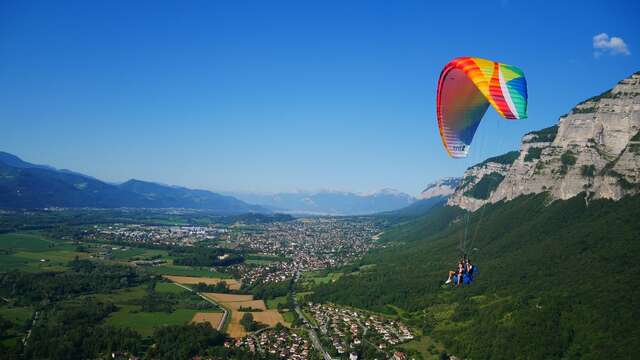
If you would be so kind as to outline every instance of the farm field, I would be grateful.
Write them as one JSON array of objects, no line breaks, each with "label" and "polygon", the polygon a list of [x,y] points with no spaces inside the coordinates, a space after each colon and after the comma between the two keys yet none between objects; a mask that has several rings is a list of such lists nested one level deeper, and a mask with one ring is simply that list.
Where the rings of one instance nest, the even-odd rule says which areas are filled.
[{"label": "farm field", "polygon": [[276,310],[267,310],[263,300],[254,300],[252,295],[239,295],[215,293],[203,293],[203,295],[215,301],[220,305],[231,311],[231,318],[227,328],[227,332],[231,337],[240,338],[247,334],[244,327],[239,323],[245,313],[237,310],[241,307],[249,307],[263,309],[263,311],[251,312],[255,321],[271,326],[275,326],[278,322],[284,325],[290,325],[284,319],[282,315]]},{"label": "farm field", "polygon": [[105,323],[119,327],[129,327],[139,332],[144,336],[151,336],[155,328],[165,325],[176,325],[185,324],[192,320],[193,316],[199,311],[192,309],[177,309],[171,313],[159,312],[140,312],[138,306],[126,305],[120,305],[120,310],[108,317]]},{"label": "farm field", "polygon": [[249,300],[249,301],[227,302],[223,304],[232,310],[236,311],[240,309],[240,307],[242,307],[246,308],[250,307],[253,309],[267,310],[265,304],[263,300]]},{"label": "farm field", "polygon": [[194,315],[191,321],[193,323],[201,323],[206,322],[210,323],[212,327],[217,328],[222,324],[220,324],[223,319],[223,314],[222,312],[212,313],[202,313],[201,312],[194,314]]},{"label": "farm field", "polygon": [[285,325],[287,325],[280,313],[274,310],[267,310],[260,312],[252,312],[255,321],[265,324],[271,327],[274,326],[278,323]]},{"label": "farm field", "polygon": [[[194,316],[198,313],[203,313],[202,309],[193,308],[189,303],[188,296],[191,296],[190,292],[177,286],[172,283],[166,283],[160,282],[156,284],[155,291],[159,294],[166,294],[177,295],[178,302],[172,312],[149,312],[141,311],[141,306],[136,303],[147,295],[147,285],[115,291],[111,293],[106,293],[91,295],[99,300],[112,302],[117,305],[118,311],[112,314],[106,319],[106,323],[118,327],[129,327],[139,332],[144,336],[150,336],[157,327],[164,325],[176,325],[185,324],[193,320]],[[217,309],[211,309],[211,312],[220,311]],[[187,297],[179,297],[182,295]]]},{"label": "farm field", "polygon": [[[260,312],[251,312],[252,315],[255,321],[272,327],[279,323],[284,325],[288,325],[280,313],[274,310],[268,310]],[[231,320],[227,329],[229,336],[235,338],[240,338],[244,337],[247,333],[244,328],[240,323],[240,321],[246,312],[232,311],[231,316]]]},{"label": "farm field", "polygon": [[226,330],[229,336],[233,338],[240,338],[245,337],[247,333],[244,328],[240,323],[240,321],[244,313],[236,312],[231,312],[231,319],[228,325]]},{"label": "farm field", "polygon": [[55,243],[41,234],[29,232],[19,232],[15,233],[0,234],[0,249],[7,250],[19,250],[17,249],[32,251],[45,251],[56,245]]},{"label": "farm field", "polygon": [[249,301],[253,300],[253,295],[238,295],[234,294],[214,293],[201,293],[205,296],[219,303],[236,302]]},{"label": "farm field", "polygon": [[166,259],[168,256],[168,251],[164,250],[151,249],[139,248],[128,248],[125,250],[120,250],[112,252],[114,260],[131,260],[137,258],[142,258],[140,259],[148,258],[154,256],[160,256]]},{"label": "farm field", "polygon": [[65,243],[54,242],[41,234],[33,232],[21,232],[17,233],[0,234],[0,271],[18,270],[31,271],[63,271],[66,267],[67,262],[73,260],[76,256],[80,258],[87,258],[88,254],[74,251],[76,246]]},{"label": "farm field", "polygon": [[177,283],[185,285],[195,285],[199,283],[204,283],[208,285],[215,285],[222,281],[226,282],[230,290],[239,290],[241,286],[241,283],[234,279],[221,278],[203,277],[176,276],[174,275],[163,275],[164,278]]},{"label": "farm field", "polygon": [[225,278],[229,278],[228,274],[219,273],[221,272],[210,271],[209,268],[201,267],[194,267],[184,266],[169,264],[164,264],[162,265],[148,268],[148,271],[153,274],[160,275],[186,276],[189,277],[206,277]]}]

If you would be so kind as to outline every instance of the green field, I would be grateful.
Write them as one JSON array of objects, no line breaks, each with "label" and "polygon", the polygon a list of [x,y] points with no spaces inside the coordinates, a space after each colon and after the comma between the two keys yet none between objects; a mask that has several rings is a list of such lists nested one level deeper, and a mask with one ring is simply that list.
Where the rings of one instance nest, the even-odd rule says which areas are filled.
[{"label": "green field", "polygon": [[176,309],[173,313],[155,312],[138,312],[138,306],[124,305],[116,313],[112,314],[107,318],[106,323],[114,326],[131,328],[139,332],[144,336],[150,336],[155,328],[164,325],[175,325],[184,324],[190,321],[198,310],[190,309]]},{"label": "green field", "polygon": [[188,291],[172,282],[157,282],[155,290],[159,293],[174,293],[174,294],[186,292],[186,291]]},{"label": "green field", "polygon": [[211,271],[207,268],[203,267],[196,267],[182,266],[169,264],[165,264],[160,266],[148,268],[149,272],[158,275],[170,275],[183,276],[206,277],[227,278],[231,278],[230,275],[218,272]]},{"label": "green field", "polygon": [[296,300],[299,302],[303,301],[306,296],[311,294],[314,292],[309,291],[307,292],[300,292],[296,293]]},{"label": "green field", "polygon": [[[196,312],[216,312],[212,309],[202,310],[188,308],[182,302],[176,306],[176,309],[172,313],[160,312],[142,312],[139,305],[134,305],[133,301],[141,298],[146,295],[146,285],[136,287],[120,290],[109,293],[93,295],[96,299],[112,302],[118,306],[118,310],[107,318],[106,323],[114,326],[131,328],[139,332],[144,336],[148,336],[152,334],[155,328],[164,325],[175,325],[184,324],[190,321]],[[188,291],[171,283],[158,282],[155,289],[157,293],[168,293],[177,294],[186,293]]]},{"label": "green field", "polygon": [[24,258],[13,254],[10,255],[0,255],[0,271],[7,271],[20,268],[27,267],[33,262],[31,259]]},{"label": "green field", "polygon": [[349,275],[357,275],[368,270],[374,269],[376,265],[374,264],[366,264],[368,265],[363,265],[359,267],[357,271],[352,271],[354,272],[349,273]]},{"label": "green field", "polygon": [[0,254],[0,271],[6,271],[18,269],[28,271],[59,271],[64,270],[67,262],[72,260],[77,256],[81,258],[89,256],[87,254],[74,251],[77,246],[66,243],[56,243],[41,234],[33,232],[22,232],[18,233],[0,234],[0,249],[6,253]]},{"label": "green field", "polygon": [[282,313],[282,315],[284,319],[288,324],[292,324],[295,319],[295,314],[293,311],[290,311]]},{"label": "green field", "polygon": [[337,280],[344,274],[340,272],[328,272],[328,273],[321,271],[314,271],[312,272],[308,272],[303,274],[302,279],[302,283],[308,286],[314,286],[322,284],[326,284],[331,282],[335,282]]},{"label": "green field", "polygon": [[280,296],[282,297],[271,298],[273,299],[268,299],[266,302],[267,307],[270,309],[277,309],[278,304],[281,304],[285,306],[287,305],[287,296]]},{"label": "green field", "polygon": [[260,265],[267,265],[272,263],[276,261],[273,260],[259,259],[249,259],[245,260],[246,265],[247,264]]},{"label": "green field", "polygon": [[45,251],[56,245],[52,241],[40,234],[28,232],[22,232],[18,233],[9,233],[0,235],[0,249],[5,250],[17,250],[40,251]]},{"label": "green field", "polygon": [[146,291],[146,286],[142,285],[136,287],[126,288],[108,293],[103,293],[91,295],[93,297],[99,300],[104,301],[112,302],[116,304],[121,304],[129,302],[132,300],[141,298],[145,295]]},{"label": "green field", "polygon": [[5,333],[0,333],[0,346],[4,345],[8,347],[15,346],[20,339],[24,336],[19,327],[31,320],[33,313],[33,309],[30,307],[17,307],[7,306],[2,302],[0,302],[0,312],[0,317],[10,321],[18,326]]},{"label": "green field", "polygon": [[272,255],[260,254],[249,254],[245,256],[245,263],[249,264],[262,265],[267,265],[274,262],[283,261],[287,258]]},{"label": "green field", "polygon": [[0,306],[0,316],[1,316],[17,324],[22,324],[31,318],[33,313],[33,308],[29,307]]},{"label": "green field", "polygon": [[0,255],[0,271],[18,270],[31,271],[61,271],[66,268],[66,264],[77,256],[80,258],[86,258],[88,254],[64,250],[57,250],[53,247],[52,250],[36,251],[20,251],[6,255]]},{"label": "green field", "polygon": [[113,258],[117,260],[131,260],[135,258],[145,259],[150,257],[159,255],[164,258],[168,258],[168,252],[165,250],[150,249],[140,248],[128,248],[125,250],[116,250],[112,251]]},{"label": "green field", "polygon": [[[138,258],[143,259],[158,255],[168,259],[168,252],[164,250],[140,248],[128,248],[121,250],[122,246],[105,244],[83,243],[79,244],[70,242],[54,241],[37,232],[19,232],[0,235],[0,251],[5,252],[0,254],[0,271],[5,271],[17,269],[27,271],[64,270],[66,263],[72,260],[76,257],[85,258],[105,247],[108,248],[113,247],[117,250],[110,250],[113,261],[133,260]],[[185,267],[170,266],[157,272],[177,275],[196,274],[202,274],[202,271]],[[88,252],[80,252],[76,251],[79,245],[85,248]],[[208,273],[207,276],[222,276],[218,274]]]},{"label": "green field", "polygon": [[411,351],[416,351],[421,355],[423,359],[435,360],[440,358],[439,355],[440,351],[444,350],[441,344],[436,343],[428,336],[422,336],[417,339],[399,345],[400,348]]}]

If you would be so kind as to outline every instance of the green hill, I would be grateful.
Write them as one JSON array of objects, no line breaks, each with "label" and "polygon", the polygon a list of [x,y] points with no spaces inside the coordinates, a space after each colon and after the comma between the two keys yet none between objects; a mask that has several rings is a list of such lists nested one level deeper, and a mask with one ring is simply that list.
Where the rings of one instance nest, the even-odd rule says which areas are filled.
[{"label": "green hill", "polygon": [[262,207],[248,204],[235,198],[204,190],[197,190],[142,181],[133,179],[118,185],[101,181],[92,177],[68,170],[58,170],[50,166],[30,164],[11,154],[0,151],[0,209],[30,209],[52,207],[81,208],[181,208],[205,210],[219,214],[270,213],[270,211]]},{"label": "green hill", "polygon": [[[425,216],[388,231],[384,240],[397,245],[371,254],[363,260],[363,264],[377,264],[367,271],[341,277],[338,281],[320,286],[314,291],[313,300],[335,302],[385,312],[393,312],[397,306],[406,320],[444,343],[450,353],[471,359],[577,359],[632,358],[640,345],[637,302],[640,297],[640,266],[637,260],[640,248],[640,196],[629,197],[617,202],[603,200],[593,201],[587,206],[582,196],[549,204],[544,193],[488,206],[471,214],[467,223],[464,211],[458,208],[441,206],[434,208]],[[441,283],[460,255],[457,246],[466,229],[468,233],[471,260],[479,266],[479,275],[472,285],[459,289],[441,288]]]}]

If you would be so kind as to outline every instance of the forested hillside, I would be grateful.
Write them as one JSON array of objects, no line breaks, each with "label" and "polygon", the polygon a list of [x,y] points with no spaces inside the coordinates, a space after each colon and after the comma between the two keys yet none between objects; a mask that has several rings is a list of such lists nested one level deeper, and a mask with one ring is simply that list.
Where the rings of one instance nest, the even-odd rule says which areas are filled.
[{"label": "forested hillside", "polygon": [[32,164],[24,161],[14,155],[0,151],[0,209],[36,209],[52,207],[79,208],[141,208],[158,209],[175,208],[207,210],[221,215],[255,213],[271,213],[263,207],[248,204],[230,196],[221,195],[210,191],[165,185],[133,179],[121,184],[108,183],[95,178],[68,170],[59,170],[49,166]]},{"label": "forested hillside", "polygon": [[[549,204],[544,193],[490,205],[470,215],[468,223],[466,213],[455,207],[436,207],[423,217],[388,231],[383,239],[397,245],[370,255],[363,260],[363,264],[375,264],[362,271],[317,288],[313,296],[314,301],[328,301],[399,314],[443,342],[450,353],[472,359],[581,359],[631,358],[640,346],[640,332],[637,326],[638,312],[633,301],[640,298],[637,255],[640,251],[640,196],[629,197],[617,202],[606,200],[593,201],[586,205],[583,196]],[[472,285],[458,289],[440,286],[448,271],[453,268],[460,253],[457,246],[467,230],[471,259],[479,268],[479,275]]]}]

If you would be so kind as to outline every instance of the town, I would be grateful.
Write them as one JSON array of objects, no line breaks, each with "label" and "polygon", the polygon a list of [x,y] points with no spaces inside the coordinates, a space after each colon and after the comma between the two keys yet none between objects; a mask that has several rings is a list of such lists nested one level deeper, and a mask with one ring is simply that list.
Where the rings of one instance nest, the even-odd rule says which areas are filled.
[{"label": "town", "polygon": [[277,222],[255,226],[249,230],[236,232],[235,238],[226,241],[234,244],[238,247],[249,251],[276,257],[287,260],[261,265],[254,265],[244,264],[236,265],[238,274],[243,282],[248,284],[277,282],[293,278],[297,272],[310,271],[341,266],[355,260],[373,248],[381,246],[374,239],[375,235],[381,232],[382,227],[378,224],[365,218],[307,218],[286,222]]},{"label": "town", "polygon": [[[367,218],[349,218],[316,217],[285,221],[279,221],[262,224],[217,224],[205,226],[174,226],[126,224],[95,225],[82,231],[82,241],[112,244],[119,244],[132,247],[202,247],[224,249],[244,254],[248,257],[269,259],[264,261],[247,261],[229,266],[210,268],[215,271],[229,273],[247,286],[285,281],[293,278],[296,273],[338,267],[354,261],[370,250],[382,246],[375,240],[384,227],[378,223]],[[162,259],[139,259],[137,265],[159,265],[165,261]],[[109,258],[117,248],[106,247],[98,256]]]},{"label": "town", "polygon": [[272,328],[268,328],[251,335],[232,341],[226,341],[225,347],[235,347],[247,350],[253,353],[257,353],[279,357],[284,359],[303,360],[318,358],[317,353],[311,346],[310,342],[305,335],[297,330],[287,328],[279,324]]},{"label": "town", "polygon": [[324,338],[339,356],[348,354],[353,359],[352,353],[364,346],[372,346],[387,358],[398,357],[401,353],[396,350],[396,345],[412,340],[414,336],[408,326],[399,321],[386,318],[376,314],[369,313],[359,310],[342,307],[330,304],[316,304],[308,302],[305,309],[308,313]]}]

